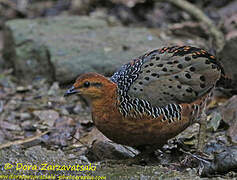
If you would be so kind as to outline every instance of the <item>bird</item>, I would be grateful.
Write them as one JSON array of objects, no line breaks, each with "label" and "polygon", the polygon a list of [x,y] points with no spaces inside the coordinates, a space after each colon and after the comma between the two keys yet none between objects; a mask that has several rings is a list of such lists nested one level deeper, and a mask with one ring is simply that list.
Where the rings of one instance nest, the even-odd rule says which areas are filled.
[{"label": "bird", "polygon": [[65,96],[76,94],[81,95],[86,98],[91,106],[92,119],[96,127],[107,137],[116,143],[133,147],[141,151],[147,149],[156,149],[160,148],[170,139],[174,137],[183,131],[192,124],[206,121],[204,113],[207,101],[215,87],[223,82],[226,76],[223,67],[216,57],[209,53],[204,49],[191,46],[169,46],[152,50],[138,57],[131,60],[123,66],[109,78],[97,73],[93,72],[82,74],[78,77],[72,87],[66,91]]}]

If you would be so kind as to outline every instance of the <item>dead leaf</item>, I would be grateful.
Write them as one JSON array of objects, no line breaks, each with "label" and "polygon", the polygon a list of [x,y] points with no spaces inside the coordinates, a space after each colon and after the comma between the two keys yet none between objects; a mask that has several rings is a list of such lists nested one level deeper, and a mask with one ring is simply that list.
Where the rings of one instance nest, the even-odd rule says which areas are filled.
[{"label": "dead leaf", "polygon": [[217,132],[216,131],[218,128],[222,119],[221,114],[218,112],[213,112],[209,117],[208,115],[208,119],[210,119],[210,121],[208,123],[207,128],[213,132]]},{"label": "dead leaf", "polygon": [[111,141],[101,133],[98,129],[94,127],[91,131],[84,136],[85,137],[80,138],[80,142],[73,145],[77,147],[79,146],[77,145],[81,146],[82,145],[86,145],[90,147],[95,140],[107,141]]}]

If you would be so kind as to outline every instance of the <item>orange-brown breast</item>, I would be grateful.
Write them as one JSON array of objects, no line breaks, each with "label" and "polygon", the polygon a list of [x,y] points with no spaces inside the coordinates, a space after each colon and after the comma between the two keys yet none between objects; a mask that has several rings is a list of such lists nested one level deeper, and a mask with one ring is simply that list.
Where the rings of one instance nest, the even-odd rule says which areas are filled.
[{"label": "orange-brown breast", "polygon": [[154,147],[160,147],[165,144],[167,140],[174,137],[187,128],[187,127],[195,122],[197,122],[196,119],[200,114],[204,108],[205,100],[208,95],[189,104],[181,104],[182,108],[181,113],[181,119],[179,120],[177,119],[171,122],[167,120],[164,121],[162,114],[160,117],[154,118],[150,116],[145,116],[133,118],[131,117],[124,117],[118,110],[117,104],[115,102],[115,98],[111,101],[102,102],[93,107],[92,112],[94,122],[97,128],[106,136],[113,141],[117,143],[134,147],[137,147],[145,145],[151,145]]}]

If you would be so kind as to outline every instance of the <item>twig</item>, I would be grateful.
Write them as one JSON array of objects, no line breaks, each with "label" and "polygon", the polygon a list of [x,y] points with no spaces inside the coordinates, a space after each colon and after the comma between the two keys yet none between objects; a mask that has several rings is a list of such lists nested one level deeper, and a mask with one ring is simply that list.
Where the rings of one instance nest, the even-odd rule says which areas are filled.
[{"label": "twig", "polygon": [[39,133],[36,135],[22,140],[18,140],[10,142],[8,142],[4,144],[0,145],[0,149],[1,149],[12,146],[13,145],[17,145],[27,143],[39,138],[40,137],[48,133],[50,131],[45,131],[47,132]]},{"label": "twig", "polygon": [[79,142],[85,147],[88,149],[86,150],[88,150],[95,155],[97,159],[101,159],[100,158],[95,152],[91,151],[91,148],[86,144],[81,141],[77,138],[73,136],[70,136]]},{"label": "twig", "polygon": [[71,136],[71,137],[79,142],[83,145],[82,148],[83,146],[86,147],[88,149],[90,149],[90,147],[86,144],[81,141],[79,141],[81,140],[73,136]]},{"label": "twig", "polygon": [[[217,51],[218,52],[220,52],[223,48],[225,43],[224,39],[224,35],[223,34],[215,25],[210,18],[207,17],[199,8],[194,5],[190,3],[185,0],[168,0],[164,2],[166,2],[171,3],[180,8],[184,10],[190,14],[194,17],[201,22],[202,22],[207,26],[209,31],[208,33],[213,37],[214,41],[215,44],[214,44]],[[163,0],[158,0],[161,1],[165,1]]]},{"label": "twig", "polygon": [[192,154],[189,152],[184,151],[183,149],[179,149],[180,151],[191,156],[196,159],[207,164],[210,164],[210,162],[197,155]]}]

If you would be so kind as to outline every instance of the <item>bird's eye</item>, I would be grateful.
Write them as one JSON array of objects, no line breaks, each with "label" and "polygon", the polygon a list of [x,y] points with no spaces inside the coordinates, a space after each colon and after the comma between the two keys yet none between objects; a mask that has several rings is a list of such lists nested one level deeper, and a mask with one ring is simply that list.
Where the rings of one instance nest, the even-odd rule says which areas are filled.
[{"label": "bird's eye", "polygon": [[88,88],[90,86],[90,82],[86,81],[85,83],[84,81],[84,87]]}]

